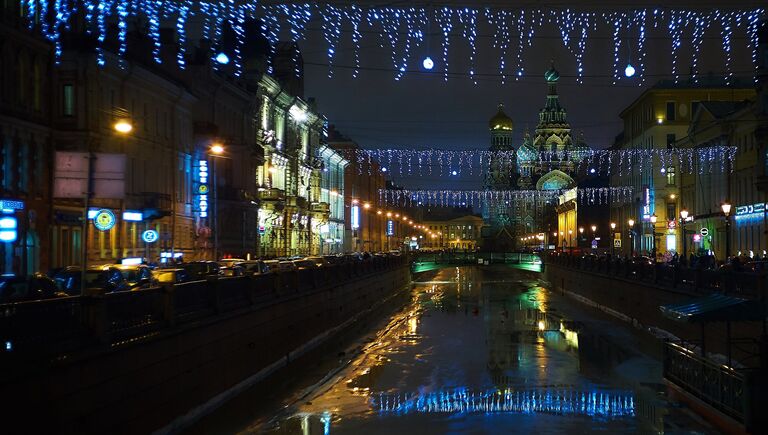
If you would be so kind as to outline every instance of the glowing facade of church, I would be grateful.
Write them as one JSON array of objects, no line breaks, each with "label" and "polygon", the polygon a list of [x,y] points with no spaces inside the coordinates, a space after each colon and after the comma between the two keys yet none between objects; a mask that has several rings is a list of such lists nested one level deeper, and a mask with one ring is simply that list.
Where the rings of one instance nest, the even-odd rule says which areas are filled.
[{"label": "glowing facade of church", "polygon": [[[561,106],[557,89],[557,83],[560,77],[559,72],[552,66],[544,75],[548,88],[546,104],[539,112],[539,120],[533,135],[525,130],[521,144],[515,145],[513,139],[514,122],[504,113],[502,104],[497,113],[489,122],[491,137],[490,151],[516,151],[516,158],[495,157],[491,161],[484,185],[487,190],[513,190],[540,191],[569,189],[576,186],[575,174],[576,162],[557,153],[577,151],[588,148],[581,136],[574,142],[566,110]],[[552,196],[531,194],[517,201],[484,204],[483,216],[489,229],[486,234],[488,249],[502,250],[517,247],[520,236],[538,233],[547,233],[557,228],[557,223],[546,220],[551,218],[554,205]]]}]

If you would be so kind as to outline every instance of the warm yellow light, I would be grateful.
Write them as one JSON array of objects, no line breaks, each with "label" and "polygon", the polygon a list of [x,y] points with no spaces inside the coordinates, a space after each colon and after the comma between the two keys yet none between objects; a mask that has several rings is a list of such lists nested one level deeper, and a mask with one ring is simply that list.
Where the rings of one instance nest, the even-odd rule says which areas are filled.
[{"label": "warm yellow light", "polygon": [[663,124],[663,117],[657,117],[657,124]]},{"label": "warm yellow light", "polygon": [[610,225],[612,230],[615,230],[616,227],[616,223],[615,222],[611,222]]},{"label": "warm yellow light", "polygon": [[224,151],[224,147],[220,144],[214,144],[210,147],[210,151],[214,154],[222,154]]},{"label": "warm yellow light", "polygon": [[672,193],[674,194],[671,194],[669,195],[670,199],[676,199],[676,194]]},{"label": "warm yellow light", "polygon": [[684,209],[680,211],[681,218],[684,220],[686,220],[688,218],[689,214],[689,212],[685,209]]},{"label": "warm yellow light", "polygon": [[579,227],[579,229],[578,229],[580,233],[583,233],[584,232],[584,228],[583,227]]},{"label": "warm yellow light", "polygon": [[391,212],[387,212],[387,217],[392,217],[392,213]]},{"label": "warm yellow light", "polygon": [[369,203],[365,203],[363,207],[367,210],[371,208],[371,205]]},{"label": "warm yellow light", "polygon": [[380,210],[378,210],[377,213],[377,215],[381,215],[384,213]]},{"label": "warm yellow light", "polygon": [[595,232],[597,227],[594,225],[592,225],[591,228],[592,231]]},{"label": "warm yellow light", "polygon": [[568,234],[571,235],[573,234],[573,231],[572,230],[568,230]]},{"label": "warm yellow light", "polygon": [[333,196],[337,196],[338,194],[338,192],[334,190],[332,190],[331,192],[330,190],[330,195]]},{"label": "warm yellow light", "polygon": [[277,172],[277,168],[273,166],[271,167],[269,167],[268,171],[273,174]]},{"label": "warm yellow light", "polygon": [[541,332],[542,331],[545,329],[545,323],[543,321],[539,321],[538,324],[538,328]]},{"label": "warm yellow light", "polygon": [[730,203],[726,202],[724,202],[721,206],[721,208],[725,216],[727,216],[730,214],[731,208],[732,207]]},{"label": "warm yellow light", "polygon": [[557,232],[553,232],[553,237],[557,237]]},{"label": "warm yellow light", "polygon": [[119,119],[114,125],[114,129],[118,132],[124,134],[130,133],[132,131],[133,127],[129,119]]},{"label": "warm yellow light", "polygon": [[399,214],[395,214],[395,217],[398,218],[401,216]]},{"label": "warm yellow light", "polygon": [[352,202],[352,204],[357,204],[360,202],[356,199],[353,199]]},{"label": "warm yellow light", "polygon": [[630,227],[634,227],[635,223],[635,220],[631,219],[630,220],[629,218],[628,223]]}]

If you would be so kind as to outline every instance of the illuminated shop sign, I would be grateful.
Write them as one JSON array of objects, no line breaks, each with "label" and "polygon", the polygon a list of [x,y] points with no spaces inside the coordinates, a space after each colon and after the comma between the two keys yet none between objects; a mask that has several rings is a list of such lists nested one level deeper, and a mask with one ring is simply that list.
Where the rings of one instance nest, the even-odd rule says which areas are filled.
[{"label": "illuminated shop sign", "polygon": [[394,223],[392,220],[388,220],[387,223],[386,235],[389,236],[393,236],[394,234]]},{"label": "illuminated shop sign", "polygon": [[0,219],[0,242],[11,243],[16,241],[18,237],[18,223],[16,218],[12,216],[2,216]]},{"label": "illuminated shop sign", "polygon": [[208,164],[207,160],[199,160],[198,165],[199,169],[198,176],[198,186],[197,190],[198,198],[198,209],[200,218],[208,218],[209,202],[209,179]]},{"label": "illuminated shop sign", "polygon": [[142,233],[142,240],[147,243],[153,243],[158,240],[159,236],[158,232],[154,230],[147,230]]},{"label": "illuminated shop sign", "polygon": [[735,219],[738,221],[744,221],[759,220],[764,218],[765,212],[765,203],[757,203],[753,204],[744,206],[737,206],[735,209]]},{"label": "illuminated shop sign", "polygon": [[107,209],[102,209],[97,211],[93,219],[95,228],[100,231],[109,231],[115,226],[116,222],[116,217],[112,211]]},{"label": "illuminated shop sign", "polygon": [[138,222],[143,220],[143,216],[142,212],[136,211],[124,211],[122,217],[123,215],[123,220],[126,221]]},{"label": "illuminated shop sign", "polygon": [[6,199],[0,199],[0,212],[11,213],[15,211],[24,209],[24,203],[22,200]]},{"label": "illuminated shop sign", "polygon": [[643,194],[643,207],[642,214],[643,220],[650,220],[650,218],[653,213],[653,191],[648,187],[644,187]]},{"label": "illuminated shop sign", "polygon": [[360,225],[360,207],[357,205],[353,205],[351,208],[351,228],[354,230],[359,229]]}]

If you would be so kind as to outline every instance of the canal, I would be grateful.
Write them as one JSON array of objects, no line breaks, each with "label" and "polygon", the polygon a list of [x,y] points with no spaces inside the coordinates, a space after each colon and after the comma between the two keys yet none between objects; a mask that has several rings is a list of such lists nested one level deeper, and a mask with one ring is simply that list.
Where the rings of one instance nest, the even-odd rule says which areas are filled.
[{"label": "canal", "polygon": [[661,365],[654,355],[655,348],[628,327],[598,311],[551,292],[535,273],[504,267],[469,267],[446,268],[415,281],[411,295],[401,310],[387,314],[364,330],[304,359],[266,383],[260,384],[228,403],[190,428],[187,433],[356,434],[418,433],[423,434],[478,433],[717,433],[689,410],[668,398],[661,379]]}]

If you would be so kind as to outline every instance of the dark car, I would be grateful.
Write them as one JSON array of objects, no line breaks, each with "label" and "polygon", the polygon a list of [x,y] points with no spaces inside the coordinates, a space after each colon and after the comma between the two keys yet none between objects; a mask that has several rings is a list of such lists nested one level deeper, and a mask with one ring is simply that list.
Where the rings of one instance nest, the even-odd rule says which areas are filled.
[{"label": "dark car", "polygon": [[152,269],[145,265],[116,265],[115,267],[119,269],[128,283],[131,290],[136,290],[148,288],[157,285],[157,282],[152,273]]},{"label": "dark car", "polygon": [[259,260],[255,260],[251,261],[245,261],[236,264],[244,268],[245,275],[260,275],[270,273],[270,268],[267,261]]},{"label": "dark car", "polygon": [[190,281],[189,275],[185,269],[177,268],[179,269],[158,269],[153,272],[154,277],[158,284],[175,284],[182,283]]},{"label": "dark car", "polygon": [[186,270],[191,280],[205,280],[209,276],[216,276],[220,275],[220,266],[218,263],[211,261],[198,261],[194,262],[183,263],[180,267]]},{"label": "dark car", "polygon": [[[100,266],[96,267],[89,267],[85,273],[85,282],[86,294],[97,294],[131,290],[130,286],[120,270],[114,266]],[[72,296],[81,295],[81,287],[82,269],[78,266],[69,266],[56,273],[53,278],[60,291]]]},{"label": "dark car", "polygon": [[226,277],[230,277],[245,276],[245,270],[242,266],[234,265],[233,266],[221,267],[220,270],[220,275]]},{"label": "dark car", "polygon": [[29,277],[3,276],[0,277],[0,303],[4,303],[19,302],[64,297],[68,295],[59,290],[54,280],[40,273],[37,273]]}]

